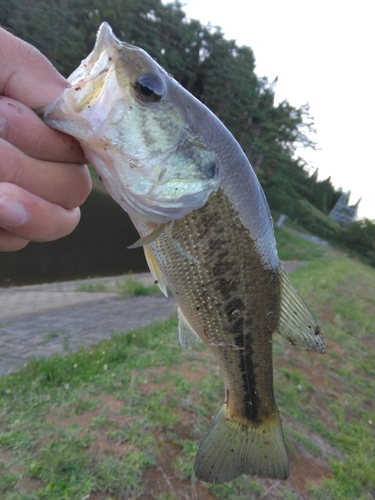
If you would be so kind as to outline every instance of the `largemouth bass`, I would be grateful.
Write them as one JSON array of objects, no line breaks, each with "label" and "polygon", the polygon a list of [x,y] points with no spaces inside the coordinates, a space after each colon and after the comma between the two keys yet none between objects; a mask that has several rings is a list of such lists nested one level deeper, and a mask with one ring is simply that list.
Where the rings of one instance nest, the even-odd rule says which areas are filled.
[{"label": "largemouth bass", "polygon": [[143,246],[152,273],[164,292],[168,283],[178,303],[180,343],[188,345],[200,340],[211,350],[217,361],[225,384],[225,401],[198,450],[195,462],[195,474],[198,479],[208,482],[224,483],[244,474],[283,479],[289,476],[289,464],[281,422],[273,391],[272,337],[279,332],[294,344],[321,353],[326,352],[319,326],[289,280],[280,263],[275,244],[271,215],[263,192],[254,172],[239,145],[217,117],[185,90],[143,50],[118,40],[107,23],[99,28],[94,50],[70,77],[71,86],[57,99],[43,110],[43,118],[50,126],[70,134],[79,140],[89,161],[93,164],[113,198],[128,212],[140,234],[137,246]]}]

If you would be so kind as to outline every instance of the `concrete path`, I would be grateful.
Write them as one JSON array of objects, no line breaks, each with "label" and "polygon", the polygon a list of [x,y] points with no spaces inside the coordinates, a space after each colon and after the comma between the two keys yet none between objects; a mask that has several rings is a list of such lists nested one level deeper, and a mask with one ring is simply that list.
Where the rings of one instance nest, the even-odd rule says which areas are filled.
[{"label": "concrete path", "polygon": [[[142,296],[120,299],[117,293],[109,291],[97,292],[77,291],[77,285],[84,283],[106,283],[109,289],[113,286],[116,280],[121,277],[88,280],[7,288],[0,288],[0,376],[16,370],[25,365],[31,356],[49,356],[54,353],[64,353],[76,350],[81,346],[94,344],[105,338],[109,338],[113,332],[124,332],[147,325],[156,319],[165,320],[178,309],[173,298]],[[152,284],[154,278],[149,273],[133,276],[147,284]],[[285,269],[290,273],[302,262],[284,262]]]},{"label": "concrete path", "polygon": [[[112,332],[126,331],[150,324],[154,320],[167,318],[176,311],[176,305],[173,299],[162,296],[141,296],[121,299],[116,292],[94,292],[76,291],[78,281],[61,283],[16,287],[5,289],[0,288],[0,376],[23,366],[30,356],[49,356],[54,353],[65,353],[85,345],[94,344],[105,338],[109,338]],[[120,278],[106,278],[86,281],[90,283],[105,282],[108,286]],[[134,276],[142,281],[152,283],[151,274]]]}]

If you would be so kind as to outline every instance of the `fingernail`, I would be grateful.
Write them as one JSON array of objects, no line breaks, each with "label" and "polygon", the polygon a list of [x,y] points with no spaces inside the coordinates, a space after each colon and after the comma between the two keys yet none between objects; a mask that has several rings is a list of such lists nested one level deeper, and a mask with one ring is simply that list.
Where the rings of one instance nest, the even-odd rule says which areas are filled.
[{"label": "fingernail", "polygon": [[8,195],[4,195],[0,197],[0,224],[10,226],[19,226],[25,223],[27,219],[27,213],[25,208],[19,201],[12,197]]}]

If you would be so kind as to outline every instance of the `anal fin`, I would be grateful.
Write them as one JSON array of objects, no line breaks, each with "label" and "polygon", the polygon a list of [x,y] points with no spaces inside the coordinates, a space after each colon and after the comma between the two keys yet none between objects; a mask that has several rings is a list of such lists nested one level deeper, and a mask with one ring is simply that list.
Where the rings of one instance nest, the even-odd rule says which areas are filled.
[{"label": "anal fin", "polygon": [[190,325],[183,314],[180,309],[178,309],[179,329],[179,340],[181,345],[185,347],[201,341],[200,337],[198,335]]},{"label": "anal fin", "polygon": [[318,324],[306,304],[300,296],[288,277],[284,269],[281,266],[281,310],[278,328],[278,332],[282,335],[294,345],[304,347],[307,349],[320,353],[326,353],[326,348],[322,338],[322,333]]}]

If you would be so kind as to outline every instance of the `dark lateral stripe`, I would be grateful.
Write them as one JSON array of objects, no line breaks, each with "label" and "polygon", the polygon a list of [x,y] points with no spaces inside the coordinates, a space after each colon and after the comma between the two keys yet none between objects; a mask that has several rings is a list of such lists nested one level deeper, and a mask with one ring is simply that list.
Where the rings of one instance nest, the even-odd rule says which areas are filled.
[{"label": "dark lateral stripe", "polygon": [[[245,307],[241,299],[237,297],[229,302],[226,306],[225,310],[230,324],[228,331],[235,345],[245,349],[238,351],[238,369],[241,374],[243,389],[243,398],[242,402],[243,414],[246,418],[255,423],[260,423],[262,413],[260,387],[257,387],[257,378],[253,361],[254,353],[252,346],[251,336],[249,332],[244,334],[244,319],[241,314],[238,318],[232,311],[244,311]],[[245,335],[247,336],[247,341],[245,346]]]},{"label": "dark lateral stripe", "polygon": [[[252,348],[247,345],[245,351],[239,351],[239,370],[241,372],[244,390],[242,403],[244,412],[244,416],[255,423],[261,423],[261,396],[259,393],[259,386],[257,389],[257,379],[254,367],[253,358],[254,353]],[[240,339],[236,339],[236,345],[243,343],[243,334],[240,343]]]}]

